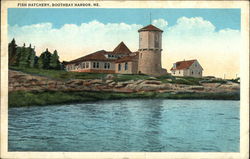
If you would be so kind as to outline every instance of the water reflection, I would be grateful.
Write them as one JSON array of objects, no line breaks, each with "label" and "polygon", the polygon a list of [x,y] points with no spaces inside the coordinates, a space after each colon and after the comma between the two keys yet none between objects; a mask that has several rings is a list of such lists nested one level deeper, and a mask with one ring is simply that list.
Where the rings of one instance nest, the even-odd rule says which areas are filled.
[{"label": "water reflection", "polygon": [[143,107],[146,112],[147,116],[147,118],[145,118],[145,128],[144,137],[146,141],[147,144],[144,145],[143,150],[144,151],[160,151],[161,146],[162,147],[160,138],[161,132],[161,123],[163,107],[163,100],[146,100],[148,101],[143,102],[144,107]]},{"label": "water reflection", "polygon": [[190,151],[195,152],[200,151],[218,151],[235,152],[239,151],[239,101],[213,101],[155,100],[139,100],[102,101],[94,103],[77,104],[73,105],[39,107],[21,108],[9,108],[9,144],[8,142],[9,151],[81,151],[85,152],[116,151],[132,152],[141,151],[169,152],[184,151]]}]

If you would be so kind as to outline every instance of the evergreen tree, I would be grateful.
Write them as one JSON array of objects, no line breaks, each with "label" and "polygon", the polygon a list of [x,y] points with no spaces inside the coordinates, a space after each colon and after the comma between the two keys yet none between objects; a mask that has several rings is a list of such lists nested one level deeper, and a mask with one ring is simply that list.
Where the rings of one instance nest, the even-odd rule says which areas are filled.
[{"label": "evergreen tree", "polygon": [[50,67],[50,62],[51,54],[48,50],[47,48],[46,51],[41,54],[38,60],[38,68],[43,69],[49,69]]},{"label": "evergreen tree", "polygon": [[26,48],[25,45],[25,43],[21,49],[21,52],[19,62],[19,66],[22,67],[28,67],[29,65],[29,50],[30,52],[29,48]]},{"label": "evergreen tree", "polygon": [[27,66],[33,68],[35,64],[35,53],[34,49],[31,48],[31,43],[28,49],[27,47],[28,55],[29,55],[28,58],[28,62],[29,66]]},{"label": "evergreen tree", "polygon": [[60,67],[60,63],[59,58],[57,51],[58,50],[55,50],[52,55],[50,59],[50,68],[53,69],[58,69],[59,71]]},{"label": "evergreen tree", "polygon": [[21,57],[21,50],[22,48],[21,47],[17,47],[16,52],[16,63],[13,65],[19,66],[19,62]]},{"label": "evergreen tree", "polygon": [[34,67],[37,68],[38,68],[38,62],[39,58],[40,57],[36,56],[34,58]]},{"label": "evergreen tree", "polygon": [[17,63],[17,56],[16,49],[17,51],[17,46],[15,42],[15,41],[14,37],[13,40],[9,43],[8,48],[9,61],[9,65],[16,65]]},{"label": "evergreen tree", "polygon": [[31,48],[31,44],[30,43],[29,47],[25,47],[25,42],[24,45],[22,47],[18,47],[15,42],[15,39],[13,39],[9,44],[9,48],[8,52],[9,56],[9,65],[12,65],[22,67],[29,67],[33,68],[34,67],[42,69],[57,69],[59,70],[64,68],[63,64],[59,61],[59,57],[56,49],[55,51],[54,51],[52,55],[48,50],[48,49],[39,56],[41,57],[36,56],[35,49],[36,48]]}]

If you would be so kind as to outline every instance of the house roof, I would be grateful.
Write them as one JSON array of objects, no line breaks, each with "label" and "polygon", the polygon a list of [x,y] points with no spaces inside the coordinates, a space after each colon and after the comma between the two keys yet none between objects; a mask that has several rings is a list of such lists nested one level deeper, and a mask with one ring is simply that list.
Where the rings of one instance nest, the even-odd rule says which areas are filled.
[{"label": "house roof", "polygon": [[115,62],[117,63],[121,63],[126,62],[139,60],[138,59],[139,55],[138,57],[138,52],[134,52],[134,53],[128,56],[123,57],[116,60]]},{"label": "house roof", "polygon": [[138,32],[145,31],[155,31],[164,32],[162,30],[158,28],[151,24],[149,25],[148,25],[138,30]]},{"label": "house roof", "polygon": [[84,61],[115,61],[115,59],[109,59],[105,57],[106,50],[105,52],[105,50],[101,50],[90,54],[76,59],[65,63],[67,64],[76,63]]},{"label": "house roof", "polygon": [[171,70],[178,70],[187,69],[196,61],[198,61],[194,59],[194,60],[183,61],[179,61],[175,63],[176,67],[177,68],[172,67]]},{"label": "house roof", "polygon": [[65,64],[79,63],[83,61],[115,61],[116,59],[107,58],[105,55],[112,54],[110,55],[119,54],[126,54],[128,55],[132,53],[124,43],[125,42],[121,42],[113,51],[109,51],[101,50],[87,55],[76,59],[71,61],[65,62]]},{"label": "house roof", "polygon": [[125,42],[121,42],[113,51],[113,53],[117,53],[130,54],[131,52],[128,48],[124,43]]}]

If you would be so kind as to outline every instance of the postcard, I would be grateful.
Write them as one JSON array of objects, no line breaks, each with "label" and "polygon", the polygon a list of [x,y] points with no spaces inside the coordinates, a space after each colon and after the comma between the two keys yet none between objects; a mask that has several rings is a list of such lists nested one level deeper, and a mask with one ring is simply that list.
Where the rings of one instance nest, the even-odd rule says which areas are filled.
[{"label": "postcard", "polygon": [[249,155],[249,22],[249,1],[243,1],[82,1],[78,0],[74,1],[11,1],[3,0],[1,4],[1,146],[1,158],[5,159],[36,158],[99,158],[112,159],[191,158],[228,158],[247,159]]}]

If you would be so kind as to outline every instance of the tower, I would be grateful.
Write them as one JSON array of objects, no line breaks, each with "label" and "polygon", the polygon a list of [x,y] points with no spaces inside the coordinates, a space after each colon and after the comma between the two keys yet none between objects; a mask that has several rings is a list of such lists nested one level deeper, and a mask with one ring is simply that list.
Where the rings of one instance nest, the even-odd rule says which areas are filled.
[{"label": "tower", "polygon": [[156,76],[161,75],[165,73],[167,73],[165,69],[162,69],[161,61],[162,41],[162,35],[163,31],[156,27],[150,24],[151,25],[149,25],[138,30],[139,34],[139,54],[138,69],[138,73],[146,74],[150,75],[154,75]]}]

